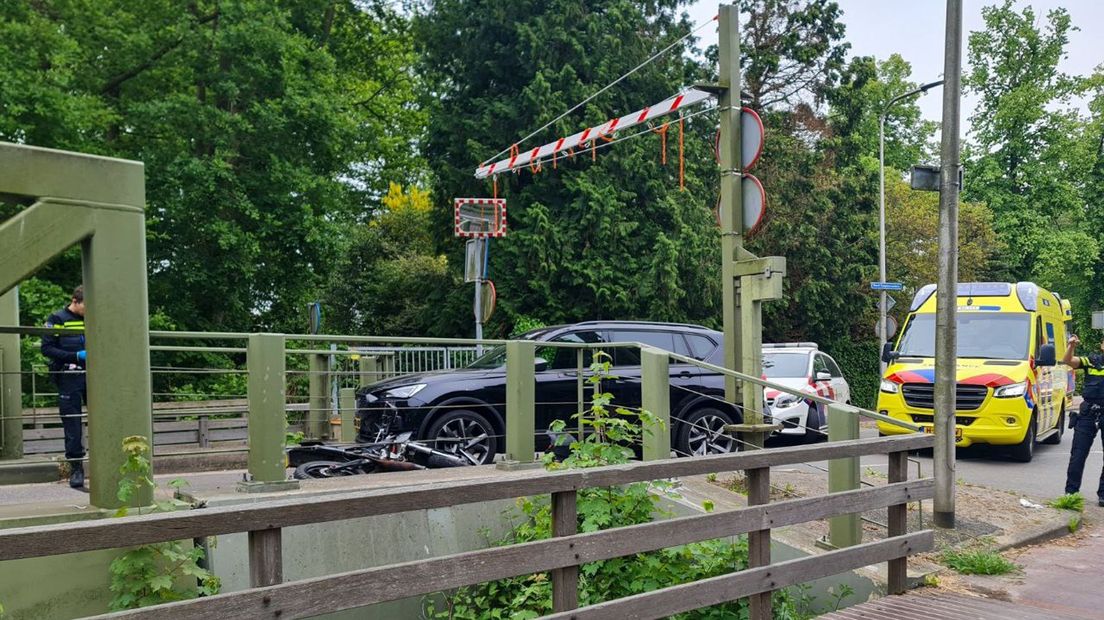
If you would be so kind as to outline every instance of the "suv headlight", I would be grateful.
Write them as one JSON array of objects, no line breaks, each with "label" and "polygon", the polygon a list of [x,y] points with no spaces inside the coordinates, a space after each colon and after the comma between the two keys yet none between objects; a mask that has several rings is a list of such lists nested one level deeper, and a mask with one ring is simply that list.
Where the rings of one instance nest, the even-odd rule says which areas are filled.
[{"label": "suv headlight", "polygon": [[882,379],[880,385],[880,389],[882,392],[894,394],[899,392],[899,385],[896,383],[887,379]]},{"label": "suv headlight", "polygon": [[426,384],[413,384],[411,385],[398,387],[390,389],[382,393],[381,398],[397,398],[404,399],[409,398],[426,387]]},{"label": "suv headlight", "polygon": [[783,393],[774,400],[774,408],[784,408],[792,406],[803,399],[801,396],[788,393]]},{"label": "suv headlight", "polygon": [[1013,384],[999,387],[994,390],[994,396],[1000,398],[1005,398],[1023,396],[1025,393],[1027,385],[1025,381]]}]

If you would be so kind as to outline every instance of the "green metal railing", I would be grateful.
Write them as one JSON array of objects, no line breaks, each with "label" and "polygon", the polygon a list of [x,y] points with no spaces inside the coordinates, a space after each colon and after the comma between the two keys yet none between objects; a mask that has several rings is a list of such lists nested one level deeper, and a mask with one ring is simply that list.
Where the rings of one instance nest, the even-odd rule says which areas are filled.
[{"label": "green metal railing", "polygon": [[[303,426],[307,438],[350,442],[355,440],[355,389],[394,374],[391,355],[366,355],[353,348],[319,348],[320,343],[349,347],[368,344],[455,346],[501,346],[505,348],[507,390],[501,407],[505,421],[504,456],[498,467],[510,469],[540,466],[535,443],[537,428],[536,359],[538,350],[565,348],[576,350],[576,404],[579,411],[585,410],[586,379],[585,350],[637,349],[640,360],[641,408],[653,414],[668,431],[644,433],[640,452],[645,460],[667,459],[672,453],[672,424],[686,422],[672,417],[670,363],[685,364],[739,383],[743,389],[772,389],[827,407],[829,441],[857,440],[860,416],[919,432],[920,427],[862,408],[845,404],[765,379],[751,376],[691,357],[632,342],[580,343],[369,336],[152,331],[151,342],[192,341],[197,344],[150,344],[152,354],[197,354],[220,355],[244,361],[244,368],[195,368],[185,372],[245,373],[247,377],[248,474],[250,483],[266,490],[285,482],[284,456],[289,408],[296,416],[306,404]],[[837,459],[829,463],[829,492],[858,489],[860,482],[858,459]],[[831,525],[832,541],[841,547],[857,543],[861,535],[858,514],[835,518]],[[33,327],[0,327],[0,333],[39,335],[50,331]],[[741,411],[741,405],[729,403],[719,396],[711,396]],[[172,366],[153,372],[173,372]],[[737,439],[749,448],[755,443]],[[341,360],[335,367],[329,360]]]}]

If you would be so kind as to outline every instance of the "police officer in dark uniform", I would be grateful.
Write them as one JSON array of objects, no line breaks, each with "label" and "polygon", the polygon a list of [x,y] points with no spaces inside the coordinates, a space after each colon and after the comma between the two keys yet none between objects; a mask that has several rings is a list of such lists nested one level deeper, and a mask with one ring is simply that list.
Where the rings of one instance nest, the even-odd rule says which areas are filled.
[{"label": "police officer in dark uniform", "polygon": [[85,370],[86,358],[84,328],[84,318],[85,310],[83,286],[78,286],[74,291],[69,304],[48,317],[46,327],[56,330],[55,334],[44,336],[41,342],[41,351],[49,360],[48,367],[58,390],[59,400],[59,410],[64,432],[65,455],[71,466],[69,485],[73,488],[82,488],[85,481],[83,466],[84,450],[82,432],[81,408],[87,399],[86,375]]},{"label": "police officer in dark uniform", "polygon": [[[1085,463],[1098,431],[1104,444],[1104,373],[1104,342],[1101,343],[1100,351],[1078,357],[1074,355],[1076,347],[1081,341],[1075,336],[1071,336],[1067,345],[1067,350],[1062,362],[1075,369],[1081,368],[1086,371],[1082,393],[1083,400],[1079,412],[1070,416],[1070,425],[1074,430],[1074,435],[1067,475],[1065,490],[1067,494],[1079,492]],[[1097,492],[1099,506],[1104,506],[1104,472],[1103,470]]]}]

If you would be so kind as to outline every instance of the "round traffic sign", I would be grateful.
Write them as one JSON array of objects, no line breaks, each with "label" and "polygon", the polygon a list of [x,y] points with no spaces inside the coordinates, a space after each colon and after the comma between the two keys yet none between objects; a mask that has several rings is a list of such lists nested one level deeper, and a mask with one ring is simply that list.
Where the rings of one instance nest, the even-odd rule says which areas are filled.
[{"label": "round traffic sign", "polygon": [[[887,316],[886,319],[888,335],[886,336],[886,340],[893,337],[897,333],[898,324],[895,318],[891,316]],[[876,337],[881,338],[881,321],[879,320],[875,322],[874,329],[874,333]]]},{"label": "round traffic sign", "polygon": [[743,224],[744,234],[748,235],[756,231],[762,220],[765,211],[766,203],[765,191],[762,184],[754,175],[744,173],[742,182]]},{"label": "round traffic sign", "polygon": [[493,281],[489,280],[483,280],[481,291],[481,310],[482,312],[481,323],[487,323],[494,312],[497,299],[497,294]]},{"label": "round traffic sign", "polygon": [[763,123],[759,115],[750,108],[744,106],[741,110],[741,157],[744,172],[750,171],[758,161],[763,149],[765,131]]}]

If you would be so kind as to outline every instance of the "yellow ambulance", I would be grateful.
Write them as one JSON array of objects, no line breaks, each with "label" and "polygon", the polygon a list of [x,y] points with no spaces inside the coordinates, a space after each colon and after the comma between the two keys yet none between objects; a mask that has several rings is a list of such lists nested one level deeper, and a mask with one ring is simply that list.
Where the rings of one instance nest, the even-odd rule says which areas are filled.
[{"label": "yellow ambulance", "polygon": [[[1030,462],[1036,442],[1059,444],[1073,387],[1072,373],[1066,367],[1055,367],[1055,358],[1064,356],[1072,316],[1069,301],[1032,283],[979,282],[958,284],[957,296],[956,446],[988,444],[1010,447],[1014,460]],[[887,343],[881,358],[888,364],[880,385],[877,408],[881,413],[922,427],[925,432],[933,432],[934,368],[937,287],[933,284],[922,287],[916,294],[896,343]],[[908,433],[906,429],[881,422],[877,425],[882,435]]]}]

